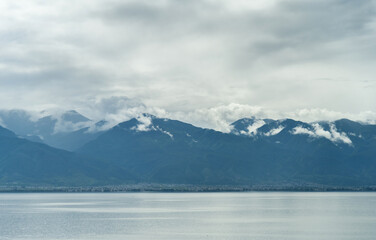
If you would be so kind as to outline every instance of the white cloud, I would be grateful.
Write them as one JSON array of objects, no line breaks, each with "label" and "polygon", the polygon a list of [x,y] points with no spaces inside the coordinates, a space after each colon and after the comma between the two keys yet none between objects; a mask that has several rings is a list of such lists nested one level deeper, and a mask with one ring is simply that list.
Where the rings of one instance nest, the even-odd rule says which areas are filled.
[{"label": "white cloud", "polygon": [[315,123],[312,126],[314,127],[314,131],[316,135],[320,137],[324,137],[330,140],[335,140],[335,139],[332,135],[331,131],[327,131],[322,128],[319,124]]},{"label": "white cloud", "polygon": [[66,114],[70,114],[66,110],[59,108],[52,108],[42,111],[29,111],[25,112],[30,116],[30,121],[35,122],[44,117],[51,117],[51,119],[56,121],[55,125],[54,126],[54,134],[62,132],[70,132],[78,130],[84,128],[91,127],[96,123],[90,120],[74,122],[68,121],[64,118],[65,113]]},{"label": "white cloud", "polygon": [[247,127],[247,131],[243,131],[243,129],[240,133],[244,135],[252,136],[257,135],[257,130],[264,125],[265,125],[265,122],[262,120],[256,120],[255,122]]},{"label": "white cloud", "polygon": [[322,128],[318,123],[314,123],[313,125],[312,123],[313,129],[314,130],[310,130],[301,126],[297,126],[292,130],[292,134],[305,134],[310,136],[311,137],[323,137],[335,143],[342,142],[349,145],[352,145],[352,142],[348,136],[343,132],[338,132],[334,124],[330,124],[330,131],[327,131]]},{"label": "white cloud", "polygon": [[227,105],[220,105],[216,107],[199,109],[191,111],[183,112],[179,111],[175,112],[161,111],[161,116],[181,120],[202,127],[210,128],[224,132],[229,132],[233,129],[230,124],[242,118],[249,118],[254,117],[258,119],[263,119],[267,118],[274,119],[283,119],[290,118],[296,120],[307,122],[328,121],[334,121],[343,118],[347,118],[354,121],[364,122],[370,124],[376,124],[376,112],[367,111],[355,113],[332,111],[325,109],[320,109],[316,108],[312,109],[299,109],[292,111],[285,112],[285,111],[251,105],[231,103]]},{"label": "white cloud", "polygon": [[323,108],[311,108],[313,109],[303,108],[305,109],[300,109],[293,111],[287,112],[282,115],[284,115],[291,118],[300,120],[308,122],[320,121],[321,120],[332,121],[344,118],[347,118],[356,121],[360,121],[372,124],[376,124],[376,112],[370,111],[363,111],[355,113],[334,111]]},{"label": "white cloud", "polygon": [[346,133],[342,132],[338,132],[334,124],[330,124],[330,129],[332,136],[331,136],[334,141],[341,141],[347,144],[352,145],[352,141],[350,139],[347,135]]},{"label": "white cloud", "polygon": [[308,129],[302,127],[302,126],[298,126],[296,127],[292,130],[292,134],[306,134],[312,137],[316,137],[317,135],[312,131]]},{"label": "white cloud", "polygon": [[159,117],[163,117],[167,115],[166,111],[160,108],[152,107],[148,107],[140,101],[136,99],[132,99],[124,96],[114,96],[109,98],[103,97],[92,99],[90,99],[87,103],[82,105],[82,109],[81,110],[84,115],[88,116],[96,122],[103,120],[107,122],[103,126],[99,126],[92,125],[90,131],[106,130],[116,125],[121,122],[127,121],[133,118],[141,118],[141,122],[144,117],[143,114],[146,113],[158,116]]},{"label": "white cloud", "polygon": [[278,128],[271,129],[269,132],[265,133],[265,136],[273,136],[279,134],[284,128],[283,126],[279,126]]},{"label": "white cloud", "polygon": [[[82,127],[89,126],[91,131],[106,130],[116,125],[121,122],[136,118],[145,113],[151,114],[161,118],[167,118],[174,119],[193,124],[200,127],[213,129],[224,132],[229,132],[233,129],[230,124],[242,118],[250,118],[263,119],[267,118],[276,119],[281,119],[290,118],[306,122],[331,121],[343,118],[348,118],[352,120],[372,123],[376,123],[376,113],[371,111],[355,113],[345,113],[316,108],[310,109],[305,108],[287,112],[281,110],[245,104],[232,103],[219,105],[215,107],[195,109],[191,111],[169,110],[157,107],[148,106],[140,100],[123,96],[88,98],[69,109],[55,108],[50,108],[44,111],[26,111],[32,121],[37,121],[39,118],[51,115],[59,121],[56,127],[56,132],[75,130]],[[74,124],[61,121],[61,116],[66,110],[75,109],[82,114],[92,120],[92,122]],[[249,127],[247,134],[254,134],[261,125],[261,120],[255,125]],[[104,125],[96,126],[95,123],[102,120],[106,121]],[[320,134],[328,134],[324,132]]]},{"label": "white cloud", "polygon": [[[178,120],[192,124],[201,127],[213,129],[224,132],[229,132],[233,129],[230,124],[242,118],[249,118],[254,117],[258,119],[262,119],[268,118],[275,119],[281,119],[290,118],[306,122],[327,121],[337,120],[346,117],[352,120],[370,123],[376,123],[376,113],[369,111],[354,114],[331,111],[324,109],[299,109],[295,111],[285,112],[266,108],[259,106],[232,103],[227,105],[220,105],[216,107],[208,108],[203,108],[191,111],[170,111],[160,108],[147,106],[140,101],[126,97],[113,97],[109,98],[103,98],[87,101],[87,105],[81,108],[83,114],[93,120],[91,131],[105,130],[121,122],[136,118],[145,113],[151,114],[161,118],[169,118]],[[247,134],[254,134],[257,129],[262,126],[262,122],[259,120],[256,124],[249,127]],[[95,127],[94,123],[104,119],[107,123],[99,128]],[[62,111],[54,110],[53,115],[58,116]],[[51,113],[51,111],[44,111],[44,116]],[[34,112],[33,116],[39,116]],[[73,129],[75,126],[71,126]]]},{"label": "white cloud", "polygon": [[230,132],[232,128],[231,123],[241,118],[248,117],[256,116],[261,118],[267,116],[269,113],[258,106],[253,106],[242,104],[231,103],[227,105],[221,105],[216,107],[208,108],[203,108],[191,111],[183,112],[180,111],[176,112],[171,112],[167,114],[167,116],[196,125],[201,127],[210,128],[220,131],[225,132]]},{"label": "white cloud", "polygon": [[152,120],[150,116],[145,115],[141,115],[137,117],[137,119],[139,123],[137,126],[132,128],[132,130],[135,130],[140,132],[144,131],[148,131],[155,130],[154,126],[152,126]]},{"label": "white cloud", "polygon": [[164,130],[159,126],[153,124],[153,117],[147,114],[141,114],[136,118],[138,121],[140,123],[130,129],[139,132],[155,131],[159,131],[167,135],[172,139],[174,139],[174,138],[173,134],[169,132]]}]

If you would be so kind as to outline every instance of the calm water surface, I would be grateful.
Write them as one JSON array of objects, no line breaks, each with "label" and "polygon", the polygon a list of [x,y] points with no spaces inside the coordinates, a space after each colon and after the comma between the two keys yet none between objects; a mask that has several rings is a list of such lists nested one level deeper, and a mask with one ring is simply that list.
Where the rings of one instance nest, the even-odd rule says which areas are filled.
[{"label": "calm water surface", "polygon": [[353,240],[376,239],[376,193],[287,193],[283,192],[257,193],[101,193],[69,194],[63,193],[45,194],[29,194],[25,193],[7,194],[0,194],[0,240],[15,239],[80,239],[128,240],[137,239],[147,240],[172,239],[229,239],[234,240],[241,239],[264,240],[303,239],[322,240],[349,239]]}]

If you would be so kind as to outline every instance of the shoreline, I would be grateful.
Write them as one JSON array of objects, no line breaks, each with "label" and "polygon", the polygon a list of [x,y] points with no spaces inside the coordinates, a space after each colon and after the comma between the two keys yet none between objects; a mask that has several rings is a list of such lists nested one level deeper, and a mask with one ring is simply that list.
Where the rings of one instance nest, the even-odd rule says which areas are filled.
[{"label": "shoreline", "polygon": [[138,184],[134,185],[123,185],[115,186],[117,185],[103,186],[0,186],[0,193],[118,193],[127,192],[131,193],[144,192],[169,193],[188,193],[221,192],[376,192],[376,186],[319,186],[315,185],[287,186],[265,185],[249,186],[211,185],[193,185],[165,184]]}]

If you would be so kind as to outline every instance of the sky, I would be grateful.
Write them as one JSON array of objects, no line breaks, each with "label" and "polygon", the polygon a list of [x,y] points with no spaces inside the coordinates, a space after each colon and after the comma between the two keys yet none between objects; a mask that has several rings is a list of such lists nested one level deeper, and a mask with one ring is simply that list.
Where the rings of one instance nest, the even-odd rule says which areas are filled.
[{"label": "sky", "polygon": [[252,116],[276,118],[289,117],[305,121],[332,120],[345,117],[355,120],[376,122],[376,0],[355,1],[351,0],[236,0],[134,0],[56,0],[52,1],[26,0],[2,0],[0,6],[0,109],[24,109],[38,111],[46,109],[75,109],[93,119],[108,118],[122,120],[143,112],[186,121],[197,125],[226,131],[228,123],[239,118]]}]

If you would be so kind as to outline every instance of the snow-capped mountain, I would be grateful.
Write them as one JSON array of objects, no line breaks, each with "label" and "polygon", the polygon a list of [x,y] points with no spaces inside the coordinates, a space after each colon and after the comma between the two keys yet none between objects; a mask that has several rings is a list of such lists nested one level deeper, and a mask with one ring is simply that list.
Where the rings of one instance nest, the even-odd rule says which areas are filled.
[{"label": "snow-capped mountain", "polygon": [[243,118],[231,124],[232,128],[231,134],[246,136],[256,138],[264,138],[274,140],[280,142],[287,138],[297,136],[305,136],[309,142],[322,139],[326,139],[337,145],[346,145],[350,146],[374,139],[376,136],[376,126],[352,121],[347,119],[343,119],[331,122],[325,121],[319,122],[307,123],[290,119],[277,120],[249,118]]},{"label": "snow-capped mountain", "polygon": [[347,120],[343,120],[327,123],[306,123],[290,119],[276,120],[241,119],[233,124],[233,132],[228,134],[208,129],[199,128],[183,122],[160,118],[150,115],[144,115],[119,124],[83,146],[78,152],[85,155],[107,159],[111,165],[116,165],[128,170],[133,174],[149,182],[184,183],[227,183],[231,184],[288,181],[299,181],[330,184],[357,184],[376,181],[376,137],[374,125],[365,125]]},{"label": "snow-capped mountain", "polygon": [[[270,184],[277,185],[281,183],[302,184],[318,184],[342,186],[376,185],[376,125],[365,124],[343,119],[336,121],[307,123],[290,119],[275,120],[269,119],[240,119],[231,125],[233,129],[230,134],[194,126],[180,121],[157,117],[149,114],[143,114],[101,132],[91,132],[88,127],[58,133],[54,132],[59,121],[64,118],[66,125],[89,123],[89,120],[72,111],[58,120],[51,116],[31,120],[34,124],[23,126],[20,131],[28,128],[41,135],[45,143],[67,149],[74,149],[79,159],[86,159],[80,167],[80,172],[74,173],[87,176],[86,168],[103,169],[101,182],[121,184],[128,182],[203,184]],[[4,134],[0,141],[0,148],[18,149],[7,141],[11,139],[14,144],[26,144],[25,153],[38,152],[37,158],[41,157],[46,150],[54,153],[49,157],[56,157],[59,151],[18,137],[10,131],[0,127],[0,134]],[[24,168],[33,168],[32,171],[43,172],[43,164],[31,165],[26,164]],[[11,159],[4,155],[8,165],[17,159],[16,151]],[[98,128],[107,122],[97,122]],[[16,174],[18,170],[12,166],[11,170]],[[19,116],[24,114],[18,113],[12,117]],[[31,161],[28,157],[24,162]],[[97,171],[93,176],[99,176]],[[67,152],[60,152],[66,156]],[[3,173],[10,174],[3,169]]]}]

